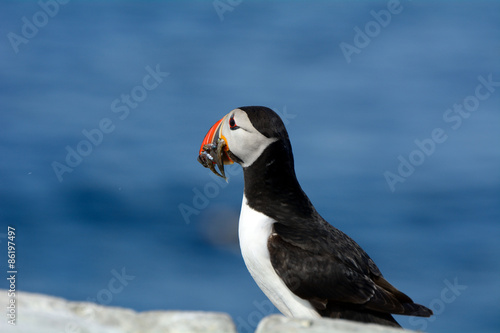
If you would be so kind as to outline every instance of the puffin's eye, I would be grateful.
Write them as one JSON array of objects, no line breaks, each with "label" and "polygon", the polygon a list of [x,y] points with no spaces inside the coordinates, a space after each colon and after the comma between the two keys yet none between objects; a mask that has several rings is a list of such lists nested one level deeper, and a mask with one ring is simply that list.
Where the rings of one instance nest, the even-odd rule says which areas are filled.
[{"label": "puffin's eye", "polygon": [[230,129],[234,129],[233,130],[238,128],[234,119],[234,116],[232,116],[229,121]]}]

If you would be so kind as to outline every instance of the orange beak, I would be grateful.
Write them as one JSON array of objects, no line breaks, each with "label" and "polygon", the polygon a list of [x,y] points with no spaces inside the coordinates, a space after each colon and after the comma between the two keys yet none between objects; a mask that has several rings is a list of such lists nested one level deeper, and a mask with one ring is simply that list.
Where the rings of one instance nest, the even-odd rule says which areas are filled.
[{"label": "orange beak", "polygon": [[223,117],[223,118],[216,122],[210,129],[206,135],[201,145],[199,153],[200,155],[204,150],[204,146],[208,144],[217,144],[220,134],[221,125],[225,117]]},{"label": "orange beak", "polygon": [[[211,127],[204,139],[200,148],[199,153],[198,160],[203,166],[208,168],[217,175],[227,180],[224,171],[224,165],[233,164],[233,160],[230,158],[228,153],[229,149],[226,138],[221,133],[226,116],[225,116]],[[219,173],[215,168],[216,165],[219,169]]]}]

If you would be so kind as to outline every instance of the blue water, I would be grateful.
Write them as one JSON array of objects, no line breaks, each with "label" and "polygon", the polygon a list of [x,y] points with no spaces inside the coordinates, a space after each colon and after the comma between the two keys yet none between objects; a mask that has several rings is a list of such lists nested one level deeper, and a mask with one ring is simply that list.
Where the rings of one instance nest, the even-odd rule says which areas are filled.
[{"label": "blue water", "polygon": [[[284,117],[294,149],[298,178],[320,213],[330,222],[354,238],[373,258],[388,280],[418,302],[433,308],[436,314],[432,319],[397,318],[404,327],[432,332],[500,332],[500,113],[500,86],[478,87],[482,80],[500,82],[500,2],[401,2],[388,21],[386,2],[235,1],[219,16],[211,1],[93,2],[70,1],[45,15],[37,2],[2,2],[0,13],[0,246],[5,254],[7,225],[17,228],[17,289],[132,308],[139,311],[162,309],[221,311],[231,313],[241,332],[251,331],[261,317],[274,311],[248,274],[239,253],[236,230],[243,186],[241,170],[234,166],[229,184],[217,180],[196,161],[199,146],[208,128],[231,109],[245,105],[269,105]],[[339,45],[355,45],[355,27],[372,29],[365,38],[357,36],[358,48],[346,58]],[[465,101],[470,111],[446,111]],[[400,177],[390,186],[384,175],[389,172]],[[66,157],[72,150],[83,152],[81,157]],[[382,27],[371,12],[382,13]],[[411,158],[415,166],[397,167]],[[93,133],[93,145],[82,132]],[[24,25],[35,22],[37,31]],[[208,199],[195,194],[207,191]],[[119,285],[115,274],[124,274]]]}]

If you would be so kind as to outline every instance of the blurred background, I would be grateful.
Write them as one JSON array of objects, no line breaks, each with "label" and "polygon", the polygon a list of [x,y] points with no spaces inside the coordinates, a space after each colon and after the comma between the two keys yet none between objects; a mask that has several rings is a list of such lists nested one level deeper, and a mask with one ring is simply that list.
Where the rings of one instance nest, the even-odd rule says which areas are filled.
[{"label": "blurred background", "polygon": [[[397,317],[405,328],[435,332],[498,332],[500,328],[500,129],[500,3],[495,1],[462,1],[458,2],[402,1],[398,6],[384,1],[148,1],[72,1],[65,3],[45,1],[2,1],[0,13],[0,232],[2,267],[6,267],[7,225],[17,230],[17,289],[138,310],[196,310],[229,312],[241,332],[251,332],[260,319],[274,310],[251,278],[238,251],[237,224],[243,188],[242,169],[231,167],[229,184],[218,179],[196,161],[200,143],[211,125],[236,106],[266,105],[282,115],[292,142],[299,181],[325,219],[354,238],[375,261],[387,279],[417,302],[433,308],[435,316],[429,319]],[[121,291],[110,290],[109,283],[118,273],[123,279]],[[435,129],[441,130],[440,142],[431,141]],[[1,278],[0,288],[8,288],[6,278]],[[414,141],[428,143],[422,149]]]}]

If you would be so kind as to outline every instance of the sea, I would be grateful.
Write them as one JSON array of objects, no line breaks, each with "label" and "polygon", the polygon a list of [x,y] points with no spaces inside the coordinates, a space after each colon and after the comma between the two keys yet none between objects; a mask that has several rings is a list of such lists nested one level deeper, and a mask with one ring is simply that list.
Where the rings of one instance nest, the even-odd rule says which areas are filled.
[{"label": "sea", "polygon": [[293,147],[297,177],[321,216],[357,241],[377,264],[387,280],[417,302],[434,310],[433,318],[395,317],[405,328],[430,332],[500,332],[500,1],[261,1],[239,0],[190,1],[112,1],[44,0],[0,2],[0,276],[0,288],[8,289],[8,243],[13,236],[17,290],[143,311],[158,310],[213,311],[230,313],[240,333],[252,332],[263,317],[277,312],[251,278],[243,262],[238,246],[237,227],[244,183],[241,169],[238,165],[228,167],[228,183],[196,162],[202,140],[209,128],[233,108],[258,104],[274,109],[285,122]]}]

